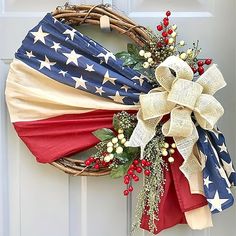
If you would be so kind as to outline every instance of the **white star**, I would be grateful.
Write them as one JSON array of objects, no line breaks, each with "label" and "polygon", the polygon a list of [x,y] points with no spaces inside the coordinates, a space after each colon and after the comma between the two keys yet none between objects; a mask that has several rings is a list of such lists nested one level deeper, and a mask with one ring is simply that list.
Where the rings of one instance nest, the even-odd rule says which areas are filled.
[{"label": "white star", "polygon": [[107,82],[109,82],[115,85],[115,80],[117,80],[117,78],[113,78],[109,76],[109,74],[108,69],[104,76],[102,84],[103,84]]},{"label": "white star", "polygon": [[206,178],[204,178],[204,185],[208,188],[209,188],[209,184],[213,183],[213,182],[209,180],[209,176]]},{"label": "white star", "polygon": [[102,53],[101,52],[98,56],[97,54],[97,57],[102,57],[105,59],[106,65],[109,59],[109,57],[114,58],[112,59],[116,60],[116,58],[113,53],[109,52],[106,50],[106,54]]},{"label": "white star", "polygon": [[139,80],[140,87],[141,85],[142,87],[142,85],[144,81],[143,77],[141,76],[142,77],[135,76],[131,79],[134,80]]},{"label": "white star", "polygon": [[76,60],[82,56],[83,55],[78,54],[73,50],[72,49],[71,53],[62,53],[68,58],[66,64],[68,64],[72,62],[76,65],[78,66],[78,61]]},{"label": "white star", "polygon": [[33,51],[28,52],[27,50],[25,55],[29,57],[27,58],[35,57],[32,52]]},{"label": "white star", "polygon": [[93,68],[94,65],[90,65],[86,64],[86,69],[84,69],[90,72],[95,71]]},{"label": "white star", "polygon": [[231,194],[232,194],[230,188],[226,187],[228,188],[226,188],[228,193]]},{"label": "white star", "polygon": [[52,48],[57,52],[58,49],[61,48],[60,43],[57,43],[53,42],[53,46],[50,47]]},{"label": "white star", "polygon": [[126,85],[124,85],[120,88],[123,89],[127,92],[129,88],[130,89],[131,88]]},{"label": "white star", "polygon": [[204,143],[208,143],[208,136],[206,134],[205,137]]},{"label": "white star", "polygon": [[229,162],[231,163],[226,162],[225,160],[221,159],[223,163],[223,167],[226,172],[229,178],[231,174],[235,172],[235,170],[234,170],[232,161]]},{"label": "white star", "polygon": [[102,87],[103,86],[99,87],[95,87],[96,89],[95,93],[99,93],[102,97],[102,93],[105,93]]},{"label": "white star", "polygon": [[117,90],[115,96],[108,96],[111,98],[116,102],[119,103],[123,103],[123,98],[124,100],[125,96],[120,96],[119,92]]},{"label": "white star", "polygon": [[80,77],[72,77],[72,78],[76,83],[75,84],[75,88],[78,88],[80,86],[86,89],[87,89],[86,85],[85,84],[87,81],[84,80],[82,76]]},{"label": "white star", "polygon": [[71,29],[67,29],[63,34],[67,34],[70,35],[71,40],[73,41],[75,34],[76,30],[75,29],[69,30]]},{"label": "white star", "polygon": [[39,59],[40,63],[40,68],[38,69],[41,69],[45,67],[50,70],[51,70],[51,66],[55,65],[57,63],[55,62],[50,62],[48,58],[45,56],[45,60],[44,61],[40,60]]},{"label": "white star", "polygon": [[227,149],[225,145],[225,143],[222,143],[221,147],[219,144],[218,147],[220,148],[220,152],[224,152],[228,153]]},{"label": "white star", "polygon": [[68,71],[59,70],[61,71],[58,73],[63,75],[63,77],[65,77],[65,75]]},{"label": "white star", "polygon": [[212,207],[211,205],[211,211],[215,210],[216,208],[218,211],[222,211],[221,205],[225,203],[225,201],[226,203],[228,199],[221,199],[219,196],[219,194],[217,190],[213,199],[207,199],[210,204],[211,202]]},{"label": "white star", "polygon": [[31,35],[32,33],[35,37],[34,38],[34,43],[37,43],[35,42],[40,41],[44,43],[45,45],[45,38],[48,34],[49,36],[49,34],[42,31],[42,26],[40,26],[38,31],[34,32],[31,32]]}]

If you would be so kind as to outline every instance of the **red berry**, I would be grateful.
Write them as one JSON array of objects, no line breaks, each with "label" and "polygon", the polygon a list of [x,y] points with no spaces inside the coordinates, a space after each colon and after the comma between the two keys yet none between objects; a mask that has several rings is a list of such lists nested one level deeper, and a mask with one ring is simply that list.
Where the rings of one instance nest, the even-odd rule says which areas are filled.
[{"label": "red berry", "polygon": [[100,159],[96,159],[96,163],[100,163],[101,162]]},{"label": "red berry", "polygon": [[168,34],[172,34],[173,32],[172,28],[171,30],[170,28],[168,31]]},{"label": "red berry", "polygon": [[85,165],[88,166],[91,164],[90,160],[88,158],[85,162]]},{"label": "red berry", "polygon": [[139,160],[136,159],[132,162],[136,165],[140,164],[139,163]]},{"label": "red berry", "polygon": [[164,20],[163,22],[164,26],[168,27],[167,26],[169,25],[169,21],[168,20]]},{"label": "red berry", "polygon": [[168,18],[171,14],[172,13],[168,10],[166,13],[166,15]]},{"label": "red berry", "polygon": [[204,62],[202,61],[198,61],[198,63],[197,63],[199,67],[203,66],[204,64]]},{"label": "red berry", "polygon": [[206,59],[205,62],[206,65],[210,65],[212,63],[212,59]]},{"label": "red berry", "polygon": [[151,174],[151,171],[147,169],[147,170],[144,171],[144,173],[147,177],[148,176]]},{"label": "red berry", "polygon": [[132,163],[129,168],[129,169],[133,170],[135,167]]},{"label": "red berry", "polygon": [[191,67],[193,72],[194,72],[194,75],[197,71],[197,68],[195,67]]},{"label": "red berry", "polygon": [[137,175],[134,179],[135,182],[138,182],[139,181],[139,177]]},{"label": "red berry", "polygon": [[149,161],[147,161],[146,164],[147,167],[151,166],[152,163]]},{"label": "red berry", "polygon": [[170,18],[167,17],[163,18],[163,21],[169,21],[169,19]]},{"label": "red berry", "polygon": [[141,162],[142,166],[143,164],[145,167],[147,162],[144,158]]},{"label": "red berry", "polygon": [[132,175],[133,174],[133,170],[129,169],[128,172],[129,175]]},{"label": "red berry", "polygon": [[158,25],[157,28],[158,32],[159,31],[163,30],[163,26],[162,25]]},{"label": "red berry", "polygon": [[163,46],[161,42],[158,42],[157,45],[157,47],[161,48]]},{"label": "red berry", "polygon": [[138,176],[135,174],[133,174],[132,177],[134,179]]},{"label": "red berry", "polygon": [[165,32],[162,32],[162,36],[165,37],[167,37],[167,32],[163,31]]},{"label": "red berry", "polygon": [[142,171],[142,168],[141,167],[137,167],[136,171],[139,173],[143,172]]},{"label": "red berry", "polygon": [[95,164],[94,167],[95,169],[99,169],[100,168],[99,164]]},{"label": "red berry", "polygon": [[131,186],[129,186],[128,190],[130,191],[128,192],[132,192],[133,191],[133,187]]},{"label": "red berry", "polygon": [[131,180],[130,179],[129,175],[125,175],[124,178],[125,179]]},{"label": "red berry", "polygon": [[124,190],[124,195],[127,196],[128,196],[129,192],[129,190]]},{"label": "red berry", "polygon": [[94,157],[90,157],[89,160],[91,163],[95,161],[95,158]]},{"label": "red berry", "polygon": [[198,71],[199,75],[202,75],[204,73],[204,69],[201,65],[199,68],[198,66]]},{"label": "red berry", "polygon": [[169,43],[169,39],[167,38],[164,39],[165,44],[168,44]]},{"label": "red berry", "polygon": [[124,184],[129,184],[130,180],[128,179],[124,179]]}]

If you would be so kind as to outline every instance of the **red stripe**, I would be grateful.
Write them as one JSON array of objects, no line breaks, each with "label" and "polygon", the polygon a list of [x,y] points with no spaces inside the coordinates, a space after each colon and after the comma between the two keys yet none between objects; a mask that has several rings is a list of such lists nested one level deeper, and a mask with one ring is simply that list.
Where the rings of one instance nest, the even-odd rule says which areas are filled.
[{"label": "red stripe", "polygon": [[91,133],[94,131],[103,128],[112,128],[112,123],[113,115],[120,111],[98,110],[81,114],[72,114],[59,116],[38,121],[16,122],[15,121],[14,126],[19,136],[24,142],[36,158],[38,162],[49,163],[63,157],[71,155],[82,151],[92,147],[97,144],[99,140]]}]

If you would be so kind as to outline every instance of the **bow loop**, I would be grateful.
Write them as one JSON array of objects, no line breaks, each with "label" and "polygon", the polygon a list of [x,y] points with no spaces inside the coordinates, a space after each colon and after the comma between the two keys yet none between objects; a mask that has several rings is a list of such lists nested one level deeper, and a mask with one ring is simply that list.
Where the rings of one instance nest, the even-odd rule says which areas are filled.
[{"label": "bow loop", "polygon": [[220,103],[213,97],[214,93],[226,85],[222,75],[215,65],[211,66],[197,81],[193,81],[193,73],[191,68],[186,62],[175,56],[170,56],[158,66],[155,72],[156,78],[161,87],[153,89],[147,95],[140,95],[140,103],[141,107],[138,113],[138,123],[134,130],[129,142],[131,147],[141,147],[141,157],[148,142],[154,137],[156,127],[164,115],[170,114],[170,119],[162,125],[162,131],[165,136],[169,136],[174,138],[178,150],[184,158],[184,162],[180,169],[189,181],[190,187],[194,184],[191,182],[191,176],[201,170],[199,162],[193,153],[193,150],[198,137],[195,125],[192,120],[192,114],[194,114],[196,120],[200,126],[204,129],[210,130],[214,128],[215,124],[223,114],[224,110]]}]

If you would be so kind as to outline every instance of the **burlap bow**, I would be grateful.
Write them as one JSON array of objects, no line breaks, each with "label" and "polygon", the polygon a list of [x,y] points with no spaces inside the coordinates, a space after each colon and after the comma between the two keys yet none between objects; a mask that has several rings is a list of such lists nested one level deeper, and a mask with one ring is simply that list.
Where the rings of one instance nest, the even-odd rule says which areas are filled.
[{"label": "burlap bow", "polygon": [[163,116],[170,113],[170,119],[162,125],[162,131],[165,136],[173,137],[179,151],[184,158],[184,162],[180,169],[189,181],[194,173],[201,170],[201,166],[193,153],[193,149],[195,144],[198,139],[198,134],[195,125],[191,119],[193,114],[197,122],[203,129],[212,130],[216,122],[223,115],[224,110],[220,103],[213,97],[214,93],[226,85],[223,77],[221,73],[217,68],[215,64],[210,67],[195,83],[193,80],[193,72],[189,65],[178,57],[171,56],[158,66],[155,72],[156,78],[161,87],[151,90],[148,94],[140,95],[140,103],[141,107],[138,113],[138,123],[129,141],[129,145],[135,147],[141,147],[141,156],[142,158],[144,149],[148,142],[154,137],[157,124],[160,122]]}]

